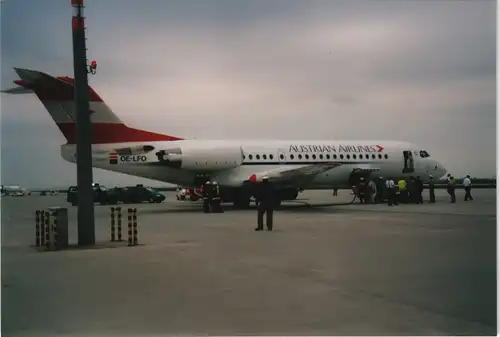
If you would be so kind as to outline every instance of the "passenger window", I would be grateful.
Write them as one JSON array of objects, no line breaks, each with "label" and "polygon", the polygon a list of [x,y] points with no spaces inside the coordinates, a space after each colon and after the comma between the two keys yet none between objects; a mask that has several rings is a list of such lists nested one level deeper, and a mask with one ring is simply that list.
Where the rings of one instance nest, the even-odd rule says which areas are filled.
[{"label": "passenger window", "polygon": [[354,153],[353,158],[354,159],[356,159],[356,155]]},{"label": "passenger window", "polygon": [[369,155],[367,153],[365,156],[366,159],[369,159]]},{"label": "passenger window", "polygon": [[300,153],[298,156],[298,159],[302,159],[302,155]]},{"label": "passenger window", "polygon": [[316,155],[314,153],[312,156],[312,159],[316,159]]},{"label": "passenger window", "polygon": [[376,157],[376,155],[374,154],[372,154],[372,159],[375,159]]},{"label": "passenger window", "polygon": [[323,158],[323,155],[321,154],[320,153],[319,157],[322,161]]},{"label": "passenger window", "polygon": [[273,154],[269,155],[269,157],[272,161],[273,158],[273,155],[271,155]]},{"label": "passenger window", "polygon": [[264,153],[263,158],[264,160],[268,158],[267,157]]},{"label": "passenger window", "polygon": [[335,153],[333,156],[333,159],[337,159],[337,155]]},{"label": "passenger window", "polygon": [[385,159],[388,159],[388,155],[386,153],[384,156]]},{"label": "passenger window", "polygon": [[258,153],[256,156],[257,161],[258,160],[260,159],[260,155]]},{"label": "passenger window", "polygon": [[305,156],[305,159],[309,159],[309,155],[307,153]]},{"label": "passenger window", "polygon": [[330,155],[328,154],[327,153],[326,157],[329,161],[330,158]]},{"label": "passenger window", "polygon": [[292,153],[290,156],[290,159],[294,160],[292,159],[294,159],[294,155]]},{"label": "passenger window", "polygon": [[348,153],[346,156],[346,159],[350,160],[348,159],[350,159],[350,155]]},{"label": "passenger window", "polygon": [[382,155],[380,153],[378,156],[379,159],[382,159]]},{"label": "passenger window", "polygon": [[280,159],[283,160],[284,159],[284,155],[282,154],[280,154]]},{"label": "passenger window", "polygon": [[253,159],[253,155],[251,154],[247,157],[251,160]]},{"label": "passenger window", "polygon": [[344,156],[341,154],[340,157],[341,161],[342,160]]}]

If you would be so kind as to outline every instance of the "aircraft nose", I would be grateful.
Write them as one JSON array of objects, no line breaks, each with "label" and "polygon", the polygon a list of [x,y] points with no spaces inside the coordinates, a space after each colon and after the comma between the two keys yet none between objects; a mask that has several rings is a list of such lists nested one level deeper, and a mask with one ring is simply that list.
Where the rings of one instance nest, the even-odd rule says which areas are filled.
[{"label": "aircraft nose", "polygon": [[438,179],[442,177],[446,174],[447,171],[445,167],[439,162],[435,160],[433,160],[430,162],[429,173],[434,176],[435,179]]},{"label": "aircraft nose", "polygon": [[441,163],[437,162],[436,163],[436,171],[437,175],[439,178],[444,176],[447,172],[447,169]]}]

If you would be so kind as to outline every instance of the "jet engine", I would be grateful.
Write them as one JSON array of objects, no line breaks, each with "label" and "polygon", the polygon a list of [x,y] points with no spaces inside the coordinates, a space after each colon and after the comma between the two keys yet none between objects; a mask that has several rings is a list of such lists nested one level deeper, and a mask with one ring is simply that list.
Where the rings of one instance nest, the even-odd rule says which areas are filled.
[{"label": "jet engine", "polygon": [[166,166],[173,168],[190,170],[200,172],[214,171],[235,168],[241,165],[243,161],[243,152],[240,146],[224,146],[213,148],[199,146],[193,147],[185,147],[174,148],[157,152],[155,153],[159,161]]}]

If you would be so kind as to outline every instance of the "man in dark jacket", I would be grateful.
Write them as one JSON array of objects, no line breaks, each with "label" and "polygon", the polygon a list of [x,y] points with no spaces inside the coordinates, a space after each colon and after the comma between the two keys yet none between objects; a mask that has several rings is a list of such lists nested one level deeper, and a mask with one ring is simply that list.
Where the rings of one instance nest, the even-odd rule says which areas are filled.
[{"label": "man in dark jacket", "polygon": [[273,226],[273,215],[274,209],[277,203],[277,192],[268,180],[268,177],[263,177],[262,183],[258,186],[257,193],[259,201],[259,204],[257,208],[258,212],[258,226],[254,229],[257,231],[263,231],[263,218],[265,212],[266,214],[266,225],[268,230],[272,232]]},{"label": "man in dark jacket", "polygon": [[203,190],[203,207],[204,213],[210,213],[210,207],[212,203],[213,195],[213,191],[210,180],[208,181],[202,186]]},{"label": "man in dark jacket", "polygon": [[420,176],[417,176],[415,183],[416,195],[416,201],[414,201],[418,204],[423,204],[423,195],[422,197],[423,189],[423,182],[420,178]]},{"label": "man in dark jacket", "polygon": [[430,199],[429,203],[435,203],[435,186],[434,182],[433,177],[432,175],[429,175],[429,193]]},{"label": "man in dark jacket", "polygon": [[357,193],[361,204],[365,204],[366,202],[365,193],[366,195],[367,185],[363,177],[361,177],[357,185]]},{"label": "man in dark jacket", "polygon": [[212,199],[213,197],[212,204],[212,212],[215,213],[222,213],[224,212],[221,206],[220,188],[219,184],[215,181],[213,181],[211,185],[212,187]]},{"label": "man in dark jacket", "polygon": [[376,199],[376,203],[383,203],[384,199],[385,187],[385,183],[383,179],[383,177],[379,177],[376,181],[376,185],[377,193],[375,199]]}]

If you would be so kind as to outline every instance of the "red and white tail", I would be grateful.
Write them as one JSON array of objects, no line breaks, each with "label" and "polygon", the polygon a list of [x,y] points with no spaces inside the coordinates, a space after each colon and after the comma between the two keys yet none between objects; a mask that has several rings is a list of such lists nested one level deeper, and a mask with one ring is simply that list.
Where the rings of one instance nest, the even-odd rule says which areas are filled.
[{"label": "red and white tail", "polygon": [[[14,68],[21,79],[14,81],[19,87],[2,91],[5,93],[18,94],[30,92],[34,92],[39,98],[66,139],[68,144],[76,144],[76,130],[75,119],[76,121],[74,94],[74,79],[67,77],[53,77],[39,71],[30,70],[26,69]],[[120,120],[104,102],[100,96],[89,86],[88,90],[91,124],[92,122],[92,144],[139,142],[167,141],[182,140],[181,138],[128,127]]]}]

